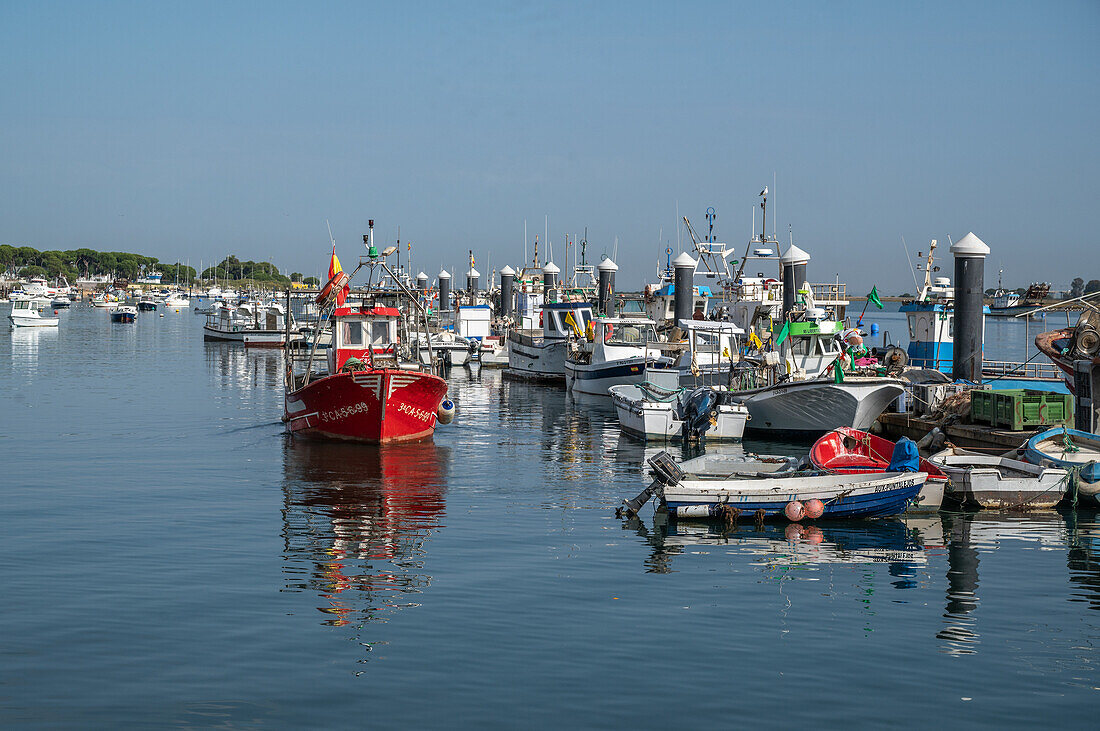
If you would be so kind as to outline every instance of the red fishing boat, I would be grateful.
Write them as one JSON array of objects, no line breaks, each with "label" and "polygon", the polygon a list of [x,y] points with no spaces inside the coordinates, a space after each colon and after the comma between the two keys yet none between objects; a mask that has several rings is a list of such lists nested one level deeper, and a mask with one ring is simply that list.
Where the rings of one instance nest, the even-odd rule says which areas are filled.
[{"label": "red fishing boat", "polygon": [[[454,409],[451,403],[444,404],[447,383],[432,372],[434,363],[421,364],[415,356],[403,360],[397,326],[404,316],[397,308],[377,304],[370,292],[363,293],[361,302],[344,304],[349,293],[349,277],[341,269],[334,248],[328,284],[317,298],[330,322],[333,343],[326,353],[318,354],[319,329],[310,347],[288,343],[284,415],[287,431],[294,435],[318,439],[377,443],[421,440],[432,437],[441,412],[448,420]],[[389,271],[370,245],[372,264]],[[384,294],[392,300],[393,291]]]},{"label": "red fishing boat", "polygon": [[[815,442],[809,456],[815,467],[833,473],[854,473],[861,474],[886,472],[892,460],[896,443],[865,431],[847,427],[840,427],[824,435]],[[917,508],[933,510],[938,509],[942,501],[943,493],[948,477],[946,473],[924,458],[919,457],[919,471],[928,473],[928,479],[914,503]]]},{"label": "red fishing boat", "polygon": [[1038,333],[1034,340],[1036,347],[1044,354],[1060,369],[1065,373],[1064,380],[1072,393],[1075,389],[1074,361],[1083,360],[1100,363],[1100,313],[1087,308],[1080,316],[1075,327]]}]

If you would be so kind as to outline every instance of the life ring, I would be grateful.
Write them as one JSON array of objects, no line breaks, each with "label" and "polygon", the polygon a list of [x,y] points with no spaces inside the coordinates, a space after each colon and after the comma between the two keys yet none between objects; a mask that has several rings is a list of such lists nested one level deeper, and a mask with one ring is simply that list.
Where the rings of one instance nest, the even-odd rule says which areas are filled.
[{"label": "life ring", "polygon": [[329,300],[334,291],[338,292],[342,290],[349,280],[348,276],[345,272],[341,271],[333,275],[321,292],[314,301],[319,304],[323,303]]},{"label": "life ring", "polygon": [[539,321],[539,326],[540,328],[544,326],[543,312],[541,311],[540,310]]}]

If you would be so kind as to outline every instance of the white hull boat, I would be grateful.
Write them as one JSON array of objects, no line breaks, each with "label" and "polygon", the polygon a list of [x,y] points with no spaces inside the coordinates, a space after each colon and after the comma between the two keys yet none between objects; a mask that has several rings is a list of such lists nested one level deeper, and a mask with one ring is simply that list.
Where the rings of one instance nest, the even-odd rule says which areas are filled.
[{"label": "white hull boat", "polygon": [[538,334],[531,334],[514,331],[509,334],[507,342],[508,365],[508,375],[524,379],[550,381],[562,381],[565,377],[565,363],[568,350],[568,342],[563,339],[549,340]]},{"label": "white hull boat", "polygon": [[9,316],[10,320],[15,327],[58,327],[59,319],[55,317],[45,317],[41,316],[37,309],[30,300],[12,301],[12,310]]},{"label": "white hull boat", "polygon": [[841,384],[821,380],[788,382],[760,389],[738,392],[734,396],[744,401],[752,418],[749,429],[782,432],[823,434],[839,427],[850,427],[866,431],[878,416],[904,391],[904,383],[896,379],[849,377]]},{"label": "white hull boat", "polygon": [[471,342],[465,338],[457,336],[450,332],[444,332],[431,335],[431,346],[430,351],[427,344],[416,340],[416,344],[420,363],[427,365],[431,364],[431,356],[451,366],[463,366],[469,362],[471,353]]},{"label": "white hull boat", "polygon": [[572,392],[607,397],[612,386],[638,384],[651,379],[646,371],[660,362],[668,362],[667,358],[662,359],[653,320],[625,318],[596,318],[592,323],[592,339],[583,341],[580,347],[568,356],[565,363],[566,388]]},{"label": "white hull boat", "polygon": [[[621,428],[624,432],[650,440],[664,441],[682,438],[684,427],[683,415],[685,398],[689,397],[691,392],[672,393],[671,397],[660,391],[641,385],[615,385],[608,390],[615,406]],[[706,441],[740,441],[750,414],[742,403],[718,404],[712,418],[712,424],[705,432]]]},{"label": "white hull boat", "polygon": [[519,379],[552,382],[562,382],[565,378],[565,365],[569,354],[570,342],[582,339],[593,317],[592,306],[584,302],[544,303],[538,317],[541,330],[520,328],[511,330],[506,338],[507,360],[506,376]]},{"label": "white hull boat", "polygon": [[849,475],[835,474],[806,476],[800,473],[775,476],[743,477],[732,479],[693,479],[688,475],[671,485],[658,482],[658,493],[670,515],[679,518],[714,518],[732,514],[736,520],[739,513],[744,519],[782,517],[790,504],[799,503],[801,507],[813,499],[822,502],[822,518],[846,518],[890,516],[902,513],[924,484],[927,473],[888,472],[870,475]]},{"label": "white hull boat", "polygon": [[509,359],[507,342],[505,337],[501,336],[489,336],[481,338],[480,345],[480,349],[478,353],[478,359],[482,367],[493,368],[506,368],[509,364]]},{"label": "white hull boat", "polygon": [[164,305],[166,309],[170,309],[177,310],[189,308],[190,302],[188,298],[180,295],[171,295],[164,300]]},{"label": "white hull boat", "polygon": [[1052,508],[1063,498],[1067,482],[1067,471],[1059,468],[1039,466],[1009,458],[977,453],[957,448],[942,451],[930,457],[929,461],[948,474],[950,481],[945,491],[945,499],[965,506],[1007,509]]},{"label": "white hull boat", "polygon": [[232,326],[229,330],[222,329],[216,326],[204,325],[204,340],[237,343],[241,343],[247,346],[258,347],[282,347],[286,340],[286,334],[284,330],[261,330],[236,326]]}]

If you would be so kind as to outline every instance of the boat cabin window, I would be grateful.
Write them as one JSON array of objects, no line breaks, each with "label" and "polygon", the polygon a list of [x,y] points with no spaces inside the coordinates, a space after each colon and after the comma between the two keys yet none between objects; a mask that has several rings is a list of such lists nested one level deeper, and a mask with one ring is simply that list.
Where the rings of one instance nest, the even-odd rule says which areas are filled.
[{"label": "boat cabin window", "polygon": [[804,355],[809,355],[812,345],[810,338],[802,337],[790,337],[789,341],[792,354],[806,356]]},{"label": "boat cabin window", "polygon": [[342,342],[344,346],[363,345],[363,332],[362,327],[364,323],[361,321],[345,321],[343,324],[343,335]]},{"label": "boat cabin window", "polygon": [[13,302],[13,310],[29,310],[31,303],[29,300],[21,300]]},{"label": "boat cabin window", "polygon": [[657,342],[656,332],[651,324],[605,323],[603,333],[604,342],[609,345],[619,345],[634,346],[643,345],[648,342]]},{"label": "boat cabin window", "polygon": [[391,337],[390,330],[390,321],[386,320],[376,320],[371,323],[371,345],[387,344],[396,339]]},{"label": "boat cabin window", "polygon": [[916,340],[916,330],[915,325],[916,317],[914,313],[910,313],[907,317],[908,324],[909,336],[910,340]]}]

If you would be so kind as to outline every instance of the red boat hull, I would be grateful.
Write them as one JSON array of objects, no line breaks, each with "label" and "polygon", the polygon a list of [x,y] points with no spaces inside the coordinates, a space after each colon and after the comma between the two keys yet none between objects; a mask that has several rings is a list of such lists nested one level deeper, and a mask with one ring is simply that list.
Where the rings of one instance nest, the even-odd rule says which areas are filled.
[{"label": "red boat hull", "polygon": [[[893,441],[853,428],[841,427],[823,436],[815,442],[810,453],[810,460],[817,468],[836,473],[847,473],[864,474],[884,472],[889,465],[895,445]],[[949,478],[943,471],[922,457],[919,462],[920,471],[928,473],[930,481],[945,481]]]},{"label": "red boat hull", "polygon": [[375,443],[425,440],[433,436],[439,406],[447,391],[447,383],[437,376],[415,371],[392,369],[375,369],[327,376],[314,381],[302,388],[285,394],[284,419],[290,434],[316,439]]}]

